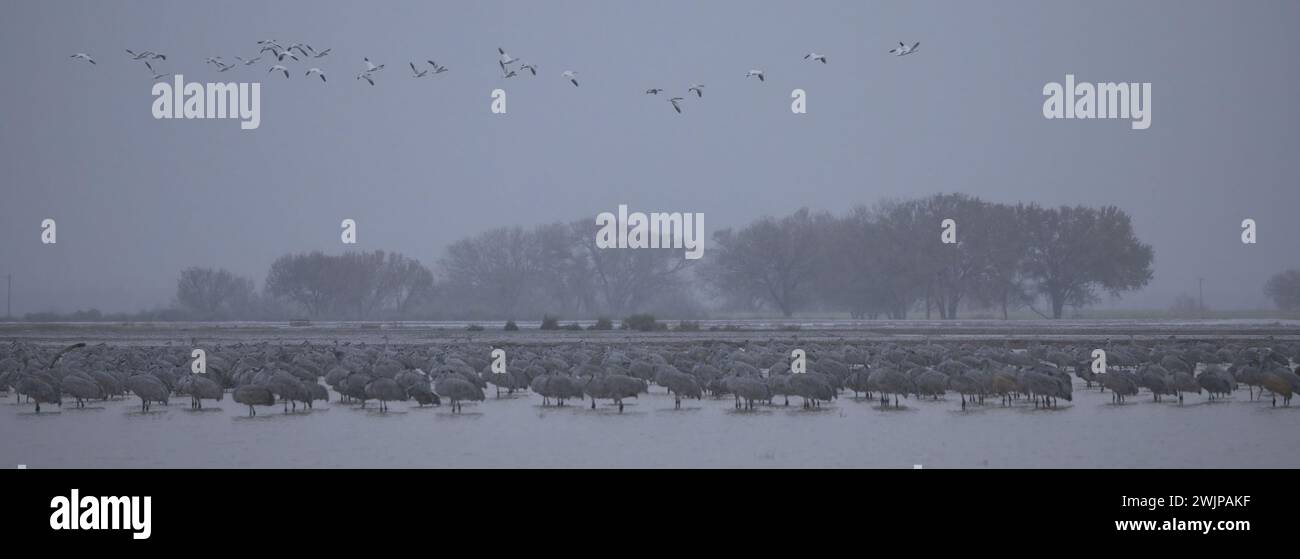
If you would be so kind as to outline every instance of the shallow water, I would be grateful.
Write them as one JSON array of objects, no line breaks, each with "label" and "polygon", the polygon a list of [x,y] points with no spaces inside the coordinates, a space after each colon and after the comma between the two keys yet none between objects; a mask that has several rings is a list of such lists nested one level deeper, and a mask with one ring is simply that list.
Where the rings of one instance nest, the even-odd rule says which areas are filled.
[{"label": "shallow water", "polygon": [[464,406],[464,414],[452,415],[447,406],[421,409],[410,403],[391,403],[389,413],[332,402],[309,412],[284,414],[280,407],[259,408],[255,419],[230,399],[206,403],[203,411],[190,411],[188,399],[178,398],[143,415],[135,398],[90,404],[87,409],[44,407],[38,416],[29,404],[15,405],[12,393],[0,405],[0,465],[36,468],[79,467],[914,467],[1300,467],[1300,406],[1272,408],[1269,400],[1251,402],[1243,389],[1226,401],[1207,402],[1202,395],[1188,395],[1184,404],[1153,402],[1145,393],[1120,406],[1111,404],[1111,395],[1078,384],[1073,402],[1062,402],[1059,409],[1037,410],[1025,402],[1002,408],[997,401],[962,412],[956,395],[937,401],[902,400],[903,410],[882,410],[876,401],[855,401],[849,393],[815,411],[804,411],[795,397],[789,406],[764,406],[753,412],[737,412],[730,398],[685,401],[680,412],[661,388],[628,403],[623,415],[606,403],[591,411],[588,400],[562,408],[543,408],[540,397],[530,394],[496,400],[490,388],[487,402]]}]

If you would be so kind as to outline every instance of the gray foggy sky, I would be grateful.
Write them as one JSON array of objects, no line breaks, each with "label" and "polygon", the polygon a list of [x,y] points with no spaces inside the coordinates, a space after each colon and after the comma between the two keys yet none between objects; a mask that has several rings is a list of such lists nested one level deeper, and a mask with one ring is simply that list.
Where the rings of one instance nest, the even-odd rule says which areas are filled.
[{"label": "gray foggy sky", "polygon": [[[261,281],[273,258],[290,251],[339,250],[339,221],[359,221],[359,249],[397,250],[432,265],[449,241],[496,226],[589,218],[625,202],[635,210],[704,212],[707,232],[805,206],[841,211],[854,204],[940,192],[964,192],[997,201],[1121,206],[1133,216],[1139,236],[1156,248],[1156,278],[1146,290],[1126,296],[1122,306],[1165,308],[1178,293],[1196,293],[1196,276],[1206,277],[1206,303],[1217,309],[1263,307],[1262,284],[1271,273],[1300,265],[1297,177],[1296,34],[1300,3],[1288,1],[946,1],[942,2],[596,1],[330,2],[13,1],[0,6],[1,108],[0,274],[14,273],[14,313],[96,307],[112,312],[162,305],[172,298],[179,269],[193,265],[224,267]],[[153,120],[150,73],[124,49],[163,51],[162,68],[193,81],[262,81],[261,128],[242,132],[236,121]],[[1048,121],[1041,116],[1042,86],[1071,73],[1088,82],[1153,82],[1153,126],[1141,132],[1118,120]],[[288,64],[293,78],[267,73],[268,61],[218,74],[204,57],[251,57],[264,37],[334,49],[327,58]],[[496,62],[497,46],[539,66],[539,76],[502,80]],[[689,99],[675,115],[665,99],[641,93],[652,86],[682,97],[690,83],[706,84],[704,99]],[[406,63],[431,58],[452,69],[436,78],[412,79]],[[356,80],[364,56],[387,65],[374,88]],[[1247,216],[1259,222],[1259,244],[1242,246],[1238,224]],[[507,90],[509,115],[490,115],[490,90]],[[40,245],[40,221],[58,219],[58,245]],[[896,59],[885,52],[899,41],[922,41],[918,54]],[[807,90],[809,114],[791,115],[790,91]],[[827,66],[800,60],[810,50],[830,56]],[[301,75],[313,65],[328,73],[328,84]],[[766,84],[743,78],[751,67],[767,71]],[[96,67],[67,58],[79,50],[97,58]],[[579,71],[580,89],[559,77],[565,68]]]}]

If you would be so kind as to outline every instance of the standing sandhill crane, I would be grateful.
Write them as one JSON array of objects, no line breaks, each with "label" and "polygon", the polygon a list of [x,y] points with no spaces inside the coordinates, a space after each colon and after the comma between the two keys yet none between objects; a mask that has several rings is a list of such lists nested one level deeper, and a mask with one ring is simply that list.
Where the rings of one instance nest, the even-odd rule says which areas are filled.
[{"label": "standing sandhill crane", "polygon": [[97,399],[102,400],[107,398],[106,393],[102,387],[89,377],[81,373],[76,373],[65,376],[61,381],[60,386],[63,391],[75,398],[77,408],[85,408],[85,400],[92,400]]},{"label": "standing sandhill crane", "polygon": [[1113,403],[1117,403],[1122,404],[1127,396],[1137,395],[1139,385],[1137,377],[1133,374],[1126,371],[1112,371],[1102,375],[1102,383],[1104,387],[1111,390]]},{"label": "standing sandhill crane", "polygon": [[482,389],[459,375],[447,373],[440,376],[434,383],[434,390],[440,397],[449,399],[453,413],[462,413],[462,401],[485,401],[485,395]]},{"label": "standing sandhill crane", "polygon": [[1272,405],[1276,408],[1277,396],[1283,396],[1284,406],[1289,407],[1291,398],[1295,392],[1300,392],[1300,377],[1285,367],[1277,367],[1264,372],[1263,387],[1268,389],[1273,396]]},{"label": "standing sandhill crane", "polygon": [[388,378],[379,378],[371,382],[364,387],[366,398],[379,400],[380,404],[380,412],[384,413],[388,410],[387,403],[391,401],[404,401],[407,397],[407,392],[392,379]]},{"label": "standing sandhill crane", "polygon": [[899,408],[898,396],[908,397],[915,390],[912,382],[907,375],[892,367],[882,367],[873,370],[869,377],[868,384],[870,390],[880,393],[882,407],[887,407],[889,403],[889,396],[893,395],[894,408]]},{"label": "standing sandhill crane", "polygon": [[224,397],[224,391],[220,385],[205,375],[191,375],[184,376],[177,384],[177,393],[191,396],[191,409],[202,409],[202,399],[221,401]]},{"label": "standing sandhill crane", "polygon": [[1063,381],[1054,375],[1038,371],[1025,371],[1021,378],[1021,384],[1034,400],[1036,409],[1041,399],[1042,407],[1055,407],[1055,400],[1062,397],[1068,401],[1072,400],[1072,394],[1068,388],[1068,378]]},{"label": "standing sandhill crane", "polygon": [[802,407],[808,409],[820,407],[820,401],[829,401],[835,397],[835,392],[828,379],[824,374],[810,371],[802,374],[794,374],[788,375],[789,391],[803,400]]},{"label": "standing sandhill crane", "polygon": [[961,409],[966,410],[968,398],[973,404],[977,397],[982,398],[985,392],[985,385],[988,380],[988,376],[984,371],[972,370],[968,370],[959,373],[950,377],[948,383],[948,388],[961,394]]},{"label": "standing sandhill crane", "polygon": [[1206,390],[1211,401],[1231,394],[1236,388],[1236,383],[1231,374],[1221,367],[1215,365],[1207,368],[1196,377],[1197,382],[1200,387]]},{"label": "standing sandhill crane", "polygon": [[35,413],[40,414],[40,403],[51,403],[61,406],[62,397],[61,390],[52,383],[53,378],[48,381],[33,374],[27,374],[16,385],[16,394],[25,396],[35,403]]},{"label": "standing sandhill crane", "polygon": [[754,378],[731,376],[724,380],[726,389],[734,395],[736,400],[736,409],[741,409],[743,404],[744,410],[754,410],[754,401],[769,401],[772,397],[772,393],[769,387],[759,379]]},{"label": "standing sandhill crane", "polygon": [[128,378],[126,384],[129,390],[141,399],[142,412],[148,412],[152,403],[157,402],[166,405],[171,391],[166,386],[156,375],[145,373],[134,375]]},{"label": "standing sandhill crane", "polygon": [[914,391],[919,398],[930,397],[936,400],[944,395],[948,386],[949,376],[930,368],[918,368],[908,372],[914,387]]},{"label": "standing sandhill crane", "polygon": [[681,401],[683,397],[698,399],[702,399],[702,391],[700,385],[692,375],[680,372],[676,367],[669,365],[658,372],[655,378],[655,382],[664,387],[675,396],[675,409],[681,409]]},{"label": "standing sandhill crane", "polygon": [[532,391],[543,396],[543,407],[550,405],[550,400],[555,399],[557,407],[564,407],[564,400],[583,398],[582,386],[577,380],[570,376],[562,374],[545,374],[534,378],[530,385]]},{"label": "standing sandhill crane", "polygon": [[1159,365],[1149,365],[1142,368],[1137,374],[1138,386],[1146,388],[1151,391],[1154,402],[1159,402],[1162,395],[1176,395],[1175,391],[1170,387],[1167,378],[1169,374],[1165,368]]},{"label": "standing sandhill crane", "polygon": [[254,406],[271,406],[275,404],[275,397],[271,390],[265,386],[253,384],[249,384],[237,387],[233,393],[233,400],[238,403],[249,407],[249,417],[257,416]]},{"label": "standing sandhill crane", "polygon": [[1171,373],[1168,379],[1169,386],[1177,395],[1179,404],[1183,404],[1183,392],[1194,392],[1198,394],[1201,392],[1201,387],[1195,378],[1190,373],[1181,371]]}]

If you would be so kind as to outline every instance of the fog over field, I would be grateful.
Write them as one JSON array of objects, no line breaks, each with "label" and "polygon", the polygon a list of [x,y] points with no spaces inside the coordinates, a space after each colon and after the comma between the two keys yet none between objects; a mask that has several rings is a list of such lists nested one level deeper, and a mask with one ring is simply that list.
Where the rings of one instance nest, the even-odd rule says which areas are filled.
[{"label": "fog over field", "polygon": [[[0,63],[9,78],[0,90],[0,170],[0,275],[13,274],[13,314],[88,308],[128,312],[170,303],[179,272],[190,266],[225,268],[262,284],[270,264],[284,253],[317,250],[340,253],[339,222],[347,217],[359,222],[358,250],[398,251],[433,268],[449,244],[495,227],[590,220],[625,203],[637,211],[703,212],[707,234],[806,207],[840,214],[854,205],[953,191],[1008,204],[1118,206],[1131,216],[1136,236],[1154,249],[1154,277],[1146,287],[1099,308],[1165,309],[1204,278],[1204,302],[1214,310],[1266,308],[1263,285],[1270,275],[1299,265],[1300,203],[1295,63],[1300,2],[1264,0],[1240,3],[1178,0],[1076,4],[1000,0],[915,2],[615,1],[305,2],[79,2],[7,2],[0,9]],[[195,81],[261,81],[261,127],[245,132],[232,121],[154,120],[150,74],[123,50],[166,52],[165,69]],[[1153,99],[1152,127],[1135,131],[1123,120],[1065,121],[1043,119],[1043,86],[1068,74],[1089,82],[1151,82]],[[291,79],[266,72],[267,62],[221,74],[203,59],[256,56],[256,41],[269,38],[333,49],[326,58],[291,64]],[[539,65],[538,77],[502,79],[497,47]],[[696,82],[707,86],[678,116],[652,86],[682,96]],[[434,78],[412,79],[407,63],[431,58],[451,70]],[[355,79],[365,56],[387,66],[373,87]],[[498,86],[509,91],[509,114],[492,115],[489,94]],[[58,245],[40,244],[40,222],[58,219]],[[900,41],[923,43],[916,55],[893,58],[886,51]],[[808,114],[790,114],[790,91],[807,90]],[[1258,222],[1258,245],[1239,242],[1244,218]],[[559,73],[577,69],[582,87],[572,87]],[[74,51],[92,54],[95,66],[67,59]],[[329,82],[303,76],[309,66],[320,66]],[[809,51],[829,56],[825,65],[803,61]],[[743,75],[752,67],[766,71],[762,84]]]}]

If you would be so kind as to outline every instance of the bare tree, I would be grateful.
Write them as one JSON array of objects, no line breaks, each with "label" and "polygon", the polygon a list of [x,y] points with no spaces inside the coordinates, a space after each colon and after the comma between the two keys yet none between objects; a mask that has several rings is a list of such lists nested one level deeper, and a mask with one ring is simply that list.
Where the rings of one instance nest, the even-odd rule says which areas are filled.
[{"label": "bare tree", "polygon": [[254,285],[252,281],[222,269],[192,267],[182,271],[177,286],[177,300],[181,306],[200,315],[204,318],[215,318],[245,309],[255,295]]},{"label": "bare tree", "polygon": [[714,234],[715,249],[710,262],[706,267],[705,276],[717,289],[746,295],[771,305],[787,317],[807,302],[817,269],[819,240],[831,219],[828,213],[812,214],[806,207],[780,219],[765,217],[738,231],[725,229]]}]

